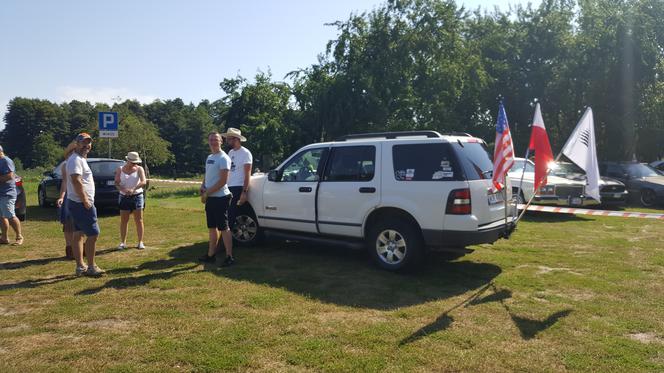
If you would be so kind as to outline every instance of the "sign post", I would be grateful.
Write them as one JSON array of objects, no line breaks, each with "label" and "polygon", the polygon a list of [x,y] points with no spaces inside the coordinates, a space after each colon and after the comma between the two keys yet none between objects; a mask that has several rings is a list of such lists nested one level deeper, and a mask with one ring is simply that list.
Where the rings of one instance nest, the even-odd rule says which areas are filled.
[{"label": "sign post", "polygon": [[119,128],[118,113],[116,112],[99,112],[98,114],[99,132],[100,138],[108,138],[109,144],[109,158],[111,158],[111,139],[118,137]]}]

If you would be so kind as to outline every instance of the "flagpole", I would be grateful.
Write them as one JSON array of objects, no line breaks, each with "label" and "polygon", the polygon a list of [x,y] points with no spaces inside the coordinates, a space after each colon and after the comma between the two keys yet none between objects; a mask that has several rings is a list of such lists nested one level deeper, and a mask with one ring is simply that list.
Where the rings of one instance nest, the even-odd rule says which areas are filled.
[{"label": "flagpole", "polygon": [[522,185],[528,160],[529,152],[530,148],[528,148],[526,152],[526,154],[524,158],[525,159],[520,180],[518,188],[518,193],[521,193],[522,189]]},{"label": "flagpole", "polygon": [[[527,209],[531,204],[540,187],[541,187],[541,181],[537,186],[537,188],[535,189],[533,194],[526,205],[517,219],[517,222],[521,219],[527,210]],[[562,155],[562,149],[561,151],[555,159],[556,160],[553,161],[557,163]],[[549,174],[552,170],[551,168],[547,168],[547,171],[546,176],[549,176]]]}]

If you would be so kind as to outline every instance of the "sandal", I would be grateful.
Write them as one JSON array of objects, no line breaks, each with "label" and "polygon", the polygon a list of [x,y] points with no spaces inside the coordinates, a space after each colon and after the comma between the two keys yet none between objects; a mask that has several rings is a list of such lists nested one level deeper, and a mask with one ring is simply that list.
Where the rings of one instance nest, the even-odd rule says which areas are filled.
[{"label": "sandal", "polygon": [[17,237],[14,243],[14,245],[19,246],[23,244],[24,238],[23,236],[18,236],[20,237]]}]

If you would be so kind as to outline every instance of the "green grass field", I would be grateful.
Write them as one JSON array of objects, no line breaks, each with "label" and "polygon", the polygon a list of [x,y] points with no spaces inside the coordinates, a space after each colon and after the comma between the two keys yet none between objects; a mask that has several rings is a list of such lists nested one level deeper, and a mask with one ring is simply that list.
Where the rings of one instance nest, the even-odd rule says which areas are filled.
[{"label": "green grass field", "polygon": [[[193,189],[170,189],[159,185],[151,192],[146,213],[146,250],[116,251],[119,218],[113,213],[102,214],[98,264],[109,272],[99,279],[74,277],[74,264],[63,259],[64,245],[55,210],[36,207],[36,181],[26,182],[29,195],[28,221],[24,223],[26,242],[22,247],[0,246],[0,372],[61,371],[294,371],[519,371],[536,372],[595,371],[599,372],[664,371],[664,221],[540,214],[526,216],[511,239],[474,247],[474,253],[450,262],[433,252],[420,272],[406,275],[389,273],[373,267],[363,252],[293,243],[270,243],[258,248],[237,248],[238,266],[225,269],[201,265],[195,260],[205,250],[207,236],[202,208]],[[130,224],[129,243],[136,240]]]}]

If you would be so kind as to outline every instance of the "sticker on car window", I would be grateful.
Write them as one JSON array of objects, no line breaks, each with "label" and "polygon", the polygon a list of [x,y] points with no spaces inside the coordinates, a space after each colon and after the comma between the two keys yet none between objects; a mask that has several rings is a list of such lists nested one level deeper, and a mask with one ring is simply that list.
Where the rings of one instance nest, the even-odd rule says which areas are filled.
[{"label": "sticker on car window", "polygon": [[414,178],[415,174],[415,169],[407,169],[406,171],[405,180],[412,180]]},{"label": "sticker on car window", "polygon": [[450,162],[446,160],[442,160],[440,163],[440,167],[444,169],[445,168],[451,167],[450,166]]},{"label": "sticker on car window", "polygon": [[395,178],[398,180],[405,180],[406,172],[403,170],[397,170],[395,173]]}]

